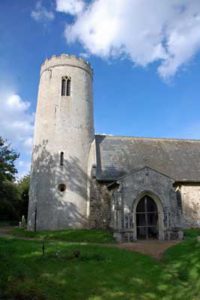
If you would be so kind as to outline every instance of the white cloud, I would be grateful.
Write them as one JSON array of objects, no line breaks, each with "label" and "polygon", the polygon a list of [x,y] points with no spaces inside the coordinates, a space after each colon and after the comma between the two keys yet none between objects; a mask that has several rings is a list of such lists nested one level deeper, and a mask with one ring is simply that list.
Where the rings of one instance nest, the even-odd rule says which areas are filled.
[{"label": "white cloud", "polygon": [[36,4],[35,11],[34,9],[31,13],[31,17],[36,21],[41,22],[48,22],[53,20],[54,18],[54,14],[53,12],[48,10],[43,6],[42,5],[40,1],[39,0]]},{"label": "white cloud", "polygon": [[33,141],[33,137],[31,136],[29,137],[27,137],[24,142],[23,144],[26,149],[32,149]]},{"label": "white cloud", "polygon": [[30,103],[22,100],[20,96],[16,94],[12,94],[8,95],[1,96],[0,101],[0,135],[9,140],[14,146],[18,148],[22,148],[27,151],[30,151],[31,147],[31,142],[33,131],[33,126],[34,116],[29,110]]},{"label": "white cloud", "polygon": [[80,57],[83,57],[85,59],[89,58],[89,54],[85,52],[83,52],[79,53]]},{"label": "white cloud", "polygon": [[82,12],[85,6],[85,5],[84,1],[80,0],[57,0],[56,3],[56,10],[59,12],[68,13],[66,14],[76,15]]},{"label": "white cloud", "polygon": [[[73,24],[67,24],[65,30],[65,35],[67,42],[73,42],[77,41],[81,42],[87,52],[105,58],[126,56],[135,64],[144,67],[151,63],[158,62],[158,73],[164,78],[172,76],[182,67],[189,63],[193,57],[197,54],[200,49],[200,0],[105,0],[94,0],[88,5],[84,5],[82,1],[71,1],[57,0],[57,10],[75,15],[76,17]],[[82,8],[78,9],[73,8],[81,2]]]},{"label": "white cloud", "polygon": [[16,164],[16,166],[19,172],[18,172],[17,176],[17,180],[19,180],[30,173],[31,165],[30,159],[29,161],[27,161],[19,159]]},{"label": "white cloud", "polygon": [[17,165],[21,177],[23,173],[28,173],[30,166],[30,160],[32,145],[33,128],[34,118],[34,114],[30,112],[30,104],[28,101],[24,101],[20,96],[14,93],[0,93],[0,134],[3,138],[8,140],[8,141],[15,150],[20,153],[20,160],[18,160]]}]

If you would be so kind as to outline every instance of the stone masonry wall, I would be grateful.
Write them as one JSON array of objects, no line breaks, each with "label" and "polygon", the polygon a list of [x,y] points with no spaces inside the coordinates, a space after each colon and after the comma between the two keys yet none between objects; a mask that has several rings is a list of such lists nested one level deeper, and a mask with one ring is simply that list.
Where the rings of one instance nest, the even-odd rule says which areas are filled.
[{"label": "stone masonry wall", "polygon": [[109,229],[110,225],[111,217],[111,195],[106,186],[106,185],[97,182],[95,178],[93,178],[91,182],[90,199],[90,208],[89,227],[92,228],[96,228]]},{"label": "stone masonry wall", "polygon": [[184,227],[200,227],[200,186],[191,185],[189,186],[185,185],[181,186],[182,203]]}]

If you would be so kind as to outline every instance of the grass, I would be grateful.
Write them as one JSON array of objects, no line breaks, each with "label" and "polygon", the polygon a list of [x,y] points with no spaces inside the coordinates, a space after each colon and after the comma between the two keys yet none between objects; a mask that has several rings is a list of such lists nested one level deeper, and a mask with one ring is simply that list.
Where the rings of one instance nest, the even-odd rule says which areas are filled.
[{"label": "grass", "polygon": [[18,226],[19,222],[17,221],[5,221],[7,220],[3,221],[1,219],[0,224],[0,229],[1,227],[14,226]]},{"label": "grass", "polygon": [[187,238],[181,243],[167,250],[162,260],[159,262],[152,258],[141,254],[102,245],[72,243],[61,241],[46,240],[44,243],[44,256],[42,251],[43,241],[31,241],[21,240],[14,238],[0,238],[0,288],[5,294],[4,299],[6,299],[51,300],[69,299],[76,300],[113,300],[111,299],[124,300],[134,299],[141,300],[154,300],[158,299],[167,300],[200,300],[200,244],[191,232],[188,232]]},{"label": "grass", "polygon": [[57,231],[42,231],[34,232],[28,231],[22,228],[14,228],[11,232],[11,234],[17,237],[33,238],[49,240],[60,240],[70,242],[77,242],[98,243],[114,243],[115,241],[111,232],[104,230],[98,230],[78,229],[74,230],[72,229]]},{"label": "grass", "polygon": [[200,228],[189,228],[191,229],[187,229],[184,231],[184,235],[186,239],[191,238],[197,238],[195,237],[200,236]]}]

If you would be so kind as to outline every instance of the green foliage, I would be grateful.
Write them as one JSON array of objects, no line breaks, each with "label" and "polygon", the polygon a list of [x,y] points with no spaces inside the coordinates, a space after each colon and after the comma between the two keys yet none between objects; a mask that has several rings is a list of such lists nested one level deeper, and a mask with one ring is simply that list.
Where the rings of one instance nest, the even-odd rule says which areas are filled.
[{"label": "green foliage", "polygon": [[17,183],[14,182],[17,170],[15,166],[15,161],[19,156],[1,136],[0,138],[0,221],[20,221],[22,214],[27,218],[28,201],[29,179],[29,175],[26,176]]},{"label": "green foliage", "polygon": [[175,246],[167,250],[164,257],[160,262],[150,257],[141,254],[102,245],[86,244],[52,241],[47,240],[43,241],[29,241],[13,239],[0,238],[0,289],[6,293],[4,299],[43,299],[49,300],[60,299],[66,299],[111,300],[115,299],[120,300],[127,300],[131,299],[140,300],[199,300],[200,290],[200,242],[195,238],[190,238]]},{"label": "green foliage", "polygon": [[20,195],[20,199],[18,207],[20,216],[22,216],[24,215],[27,220],[28,205],[29,197],[29,189],[30,179],[30,175],[27,175],[23,177],[17,184],[18,191]]},{"label": "green foliage", "polygon": [[11,146],[7,144],[5,140],[2,139],[2,137],[0,137],[0,182],[3,182],[4,180],[13,181],[15,178],[15,174],[17,173],[17,169],[15,167],[15,163],[16,159],[20,156],[14,150],[9,147]]},{"label": "green foliage", "polygon": [[69,229],[58,231],[42,231],[34,232],[28,231],[22,228],[16,228],[12,230],[12,235],[20,237],[35,238],[49,240],[59,240],[71,242],[76,242],[97,243],[114,243],[115,241],[112,235],[112,233],[104,230],[100,230],[74,229]]},{"label": "green foliage", "polygon": [[20,198],[19,195],[18,191],[17,186],[14,182],[15,176],[17,172],[17,171],[15,167],[15,161],[19,156],[0,136],[0,221],[11,220],[15,220],[19,218],[19,213],[16,208],[17,208],[18,202]]},{"label": "green foliage", "polygon": [[11,221],[15,220],[18,221],[22,219],[20,218],[24,215],[27,220],[28,202],[28,198],[29,184],[30,176],[28,175],[24,177],[18,182],[14,182],[6,180],[2,181],[0,185],[0,221]]},{"label": "green foliage", "polygon": [[19,218],[19,213],[18,206],[20,199],[20,197],[16,183],[11,182],[11,181],[6,180],[1,183],[0,192],[0,219],[1,221],[10,220],[18,220]]}]

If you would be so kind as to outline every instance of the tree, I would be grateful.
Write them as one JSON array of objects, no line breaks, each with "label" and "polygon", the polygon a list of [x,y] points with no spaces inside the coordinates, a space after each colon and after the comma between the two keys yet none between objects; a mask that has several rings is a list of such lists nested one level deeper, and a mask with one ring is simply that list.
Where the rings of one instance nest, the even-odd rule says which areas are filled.
[{"label": "tree", "polygon": [[20,194],[17,187],[16,183],[12,182],[8,180],[4,180],[6,181],[1,182],[0,187],[0,220],[3,221],[11,221],[16,220],[17,222],[20,218],[19,209],[18,210],[20,198]]},{"label": "tree", "polygon": [[18,191],[16,183],[14,182],[16,173],[17,173],[17,170],[15,166],[15,162],[19,155],[10,147],[2,137],[0,137],[0,220],[17,220],[19,217],[19,213],[17,209],[17,204],[20,198],[20,195]]},{"label": "tree", "polygon": [[28,203],[29,199],[29,189],[30,179],[30,175],[26,175],[19,181],[17,185],[19,194],[20,194],[20,200],[19,211],[21,216],[24,215],[27,220]]},{"label": "tree", "polygon": [[4,141],[2,137],[0,137],[0,182],[2,182],[6,180],[11,181],[13,181],[17,172],[17,170],[15,166],[15,163],[16,159],[20,156],[12,149],[11,149],[9,144],[7,144],[5,140]]}]

